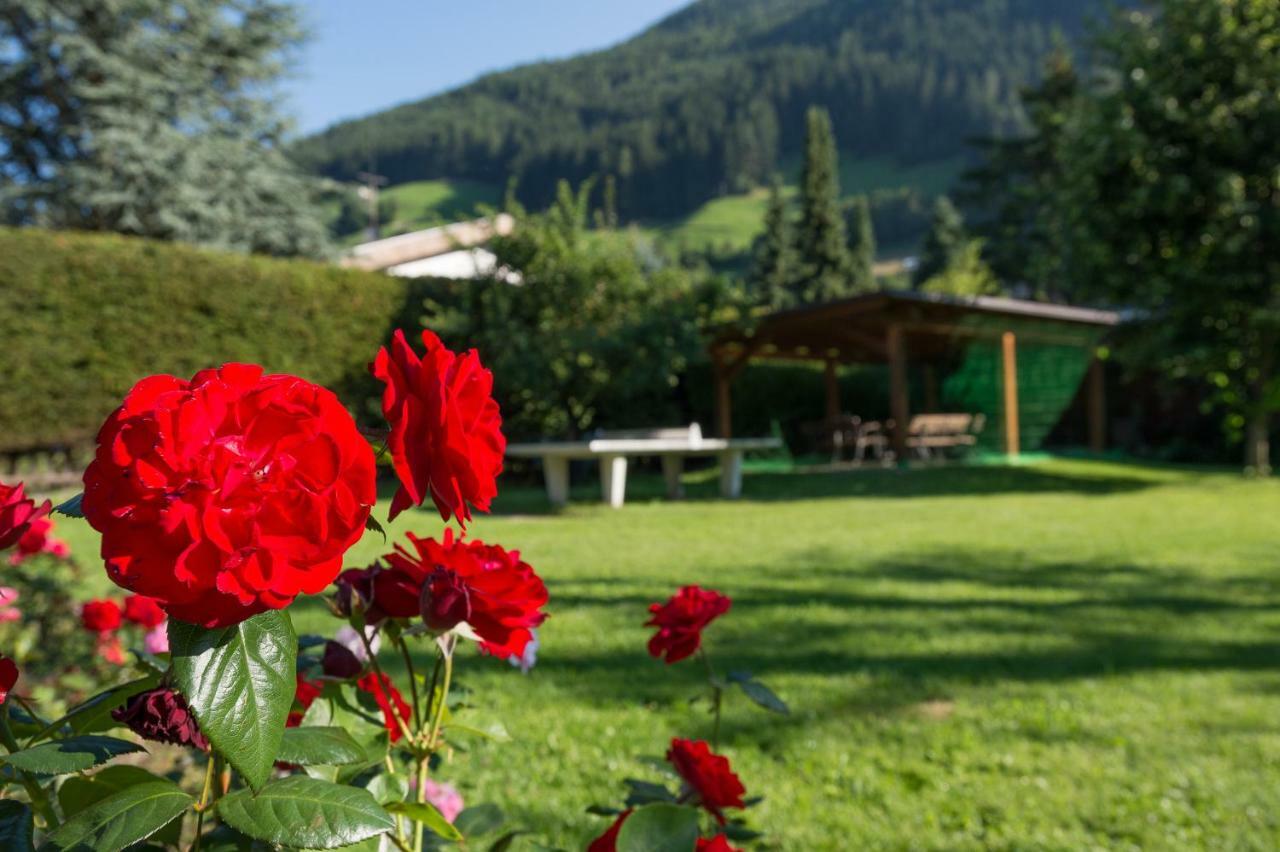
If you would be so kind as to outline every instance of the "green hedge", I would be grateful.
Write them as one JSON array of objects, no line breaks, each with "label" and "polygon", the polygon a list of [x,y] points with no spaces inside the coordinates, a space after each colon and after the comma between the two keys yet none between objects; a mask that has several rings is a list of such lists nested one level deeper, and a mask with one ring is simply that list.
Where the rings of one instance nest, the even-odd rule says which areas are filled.
[{"label": "green hedge", "polygon": [[217,253],[180,245],[119,236],[0,228],[0,339],[4,354],[0,374],[0,452],[23,452],[61,445],[80,446],[92,440],[101,422],[138,378],[155,372],[187,376],[199,369],[233,360],[260,363],[273,372],[289,372],[334,389],[351,406],[365,411],[373,391],[364,368],[395,325],[416,326],[427,283],[312,263]]}]

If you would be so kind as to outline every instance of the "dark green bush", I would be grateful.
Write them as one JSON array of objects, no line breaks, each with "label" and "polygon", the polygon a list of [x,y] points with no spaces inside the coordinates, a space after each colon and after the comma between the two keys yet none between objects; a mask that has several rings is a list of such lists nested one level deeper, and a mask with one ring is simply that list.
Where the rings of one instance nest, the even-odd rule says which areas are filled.
[{"label": "dark green bush", "polygon": [[179,245],[108,235],[0,229],[0,340],[4,341],[0,375],[0,452],[21,452],[58,445],[82,445],[92,440],[100,424],[138,378],[159,372],[187,377],[199,369],[231,361],[257,362],[273,372],[289,372],[334,389],[346,402],[364,414],[374,389],[364,368],[395,325],[416,328],[424,293],[432,285],[314,263],[217,253]]}]

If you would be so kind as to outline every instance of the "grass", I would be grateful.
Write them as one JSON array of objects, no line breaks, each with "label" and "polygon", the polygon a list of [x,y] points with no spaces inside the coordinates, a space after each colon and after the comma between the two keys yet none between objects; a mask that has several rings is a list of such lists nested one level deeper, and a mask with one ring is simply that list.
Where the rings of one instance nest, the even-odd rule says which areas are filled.
[{"label": "grass", "polygon": [[[1087,461],[1051,460],[1027,465],[801,475],[782,472],[749,474],[740,503],[715,500],[712,472],[690,475],[688,502],[661,503],[658,477],[638,477],[621,512],[584,502],[552,514],[534,488],[508,488],[494,515],[475,522],[474,535],[520,548],[547,581],[552,597],[538,665],[529,676],[468,652],[460,677],[516,737],[510,744],[483,744],[441,769],[471,801],[495,800],[546,841],[577,850],[606,823],[583,812],[590,803],[620,800],[623,777],[660,778],[638,758],[662,754],[671,735],[710,736],[709,719],[690,699],[703,683],[694,661],[667,667],[644,654],[646,605],[693,581],[731,594],[735,607],[706,634],[720,668],[748,668],[776,689],[794,708],[790,718],[765,715],[736,696],[727,707],[724,747],[751,794],[766,796],[751,818],[769,837],[759,848],[786,850],[901,849],[1272,849],[1280,842],[1280,577],[1274,570],[1280,483],[1247,481],[1231,473]],[[300,628],[331,632],[336,625],[313,600],[295,607]],[[439,523],[429,512],[410,512],[390,533],[435,531]],[[58,523],[82,554],[93,546],[92,533],[68,521]],[[357,546],[354,564],[384,549],[373,535]]]},{"label": "grass", "polygon": [[[712,199],[684,218],[674,222],[649,226],[650,233],[666,244],[693,249],[718,248],[744,253],[762,229],[769,196],[768,189],[759,188],[749,192]],[[904,166],[888,156],[860,158],[844,155],[840,162],[841,188],[845,197],[900,187],[912,187],[930,196],[945,193],[952,187],[963,168],[963,159],[958,157]],[[787,181],[783,195],[795,201],[800,168],[799,159],[784,165],[783,172]]]}]

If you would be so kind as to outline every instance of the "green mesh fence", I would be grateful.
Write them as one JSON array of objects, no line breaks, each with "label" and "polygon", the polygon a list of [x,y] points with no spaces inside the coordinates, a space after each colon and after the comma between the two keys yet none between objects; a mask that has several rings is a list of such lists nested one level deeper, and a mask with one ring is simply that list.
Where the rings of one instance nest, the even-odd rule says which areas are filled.
[{"label": "green mesh fence", "polygon": [[[987,328],[994,332],[1013,331],[1017,340],[1016,352],[1021,450],[1039,451],[1078,393],[1100,336],[1100,330],[1084,327],[1078,329],[1028,320],[1015,322],[1001,321],[998,326],[984,318],[974,318],[967,325]],[[1001,452],[1004,448],[1003,371],[1001,342],[997,333],[975,338],[961,349],[958,365],[945,376],[940,387],[940,403],[944,411],[984,414],[988,422],[978,441],[979,451]]]}]

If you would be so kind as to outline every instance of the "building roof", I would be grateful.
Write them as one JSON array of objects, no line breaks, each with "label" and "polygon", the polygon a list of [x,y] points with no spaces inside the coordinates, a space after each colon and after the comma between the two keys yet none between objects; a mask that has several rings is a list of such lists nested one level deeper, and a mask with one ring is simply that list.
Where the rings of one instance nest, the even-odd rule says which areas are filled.
[{"label": "building roof", "polygon": [[999,297],[959,297],[897,291],[886,291],[780,311],[757,318],[749,325],[727,326],[714,336],[710,349],[720,355],[747,354],[751,357],[809,360],[830,360],[846,363],[887,361],[886,336],[890,327],[900,328],[908,348],[914,355],[933,356],[975,338],[994,337],[1011,330],[1021,339],[1083,345],[1096,338],[1100,331],[1117,325],[1121,318],[1114,312]]},{"label": "building roof", "polygon": [[481,218],[417,231],[356,245],[342,261],[343,266],[372,270],[382,270],[480,245],[489,241],[493,236],[510,234],[514,227],[514,218],[504,213],[491,218]]}]

